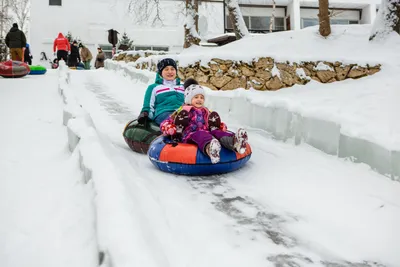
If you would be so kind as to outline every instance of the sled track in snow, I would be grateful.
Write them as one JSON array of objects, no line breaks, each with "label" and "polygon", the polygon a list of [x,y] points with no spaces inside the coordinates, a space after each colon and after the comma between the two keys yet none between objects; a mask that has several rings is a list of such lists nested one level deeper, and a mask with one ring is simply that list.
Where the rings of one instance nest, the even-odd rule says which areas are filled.
[{"label": "sled track in snow", "polygon": [[[205,176],[175,176],[180,178],[183,177],[190,185],[194,189],[200,194],[206,194],[212,198],[211,204],[220,212],[231,218],[235,223],[231,225],[239,236],[242,233],[254,233],[249,235],[251,240],[262,238],[270,240],[275,244],[290,249],[301,245],[301,241],[285,232],[282,226],[288,222],[295,222],[301,220],[296,215],[290,214],[283,215],[272,212],[265,206],[258,203],[249,196],[237,194],[236,189],[230,184],[228,174],[223,175]],[[336,262],[315,260],[299,253],[269,255],[265,260],[272,263],[276,267],[292,267],[313,266],[336,267],[387,267],[379,263],[366,261],[357,263],[344,261]],[[108,115],[118,122],[125,124],[134,118],[133,111],[128,107],[111,96],[104,87],[101,82],[94,81],[89,74],[84,84],[85,89],[92,93],[102,107],[107,111]],[[251,215],[248,214],[247,210],[252,210]],[[240,175],[240,170],[234,175]]]}]

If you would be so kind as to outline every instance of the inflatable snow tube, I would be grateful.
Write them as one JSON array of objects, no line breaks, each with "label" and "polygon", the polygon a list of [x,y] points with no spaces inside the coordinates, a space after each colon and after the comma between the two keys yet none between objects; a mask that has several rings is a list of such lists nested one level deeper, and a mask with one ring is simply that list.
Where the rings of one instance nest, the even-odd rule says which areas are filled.
[{"label": "inflatable snow tube", "polygon": [[26,63],[20,61],[16,61],[8,60],[10,61],[2,62],[0,64],[0,76],[4,77],[5,78],[19,78],[25,76],[30,72],[30,68],[29,67]]},{"label": "inflatable snow tube", "polygon": [[192,144],[179,143],[175,143],[165,136],[160,136],[151,143],[148,153],[151,162],[162,171],[182,175],[212,175],[226,173],[234,171],[244,166],[246,162],[250,159],[252,153],[250,145],[247,145],[246,151],[244,154],[240,154],[222,147],[220,154],[220,162],[216,164],[212,164],[210,158],[201,152],[196,145]]},{"label": "inflatable snow tube", "polygon": [[47,71],[48,70],[44,67],[39,65],[35,66],[28,66],[30,67],[30,71],[29,75],[42,75],[46,73]]},{"label": "inflatable snow tube", "polygon": [[161,135],[160,127],[153,122],[149,122],[145,124],[139,124],[137,120],[133,120],[127,124],[123,132],[123,136],[126,142],[131,149],[136,152],[146,154],[152,141],[156,138]]}]

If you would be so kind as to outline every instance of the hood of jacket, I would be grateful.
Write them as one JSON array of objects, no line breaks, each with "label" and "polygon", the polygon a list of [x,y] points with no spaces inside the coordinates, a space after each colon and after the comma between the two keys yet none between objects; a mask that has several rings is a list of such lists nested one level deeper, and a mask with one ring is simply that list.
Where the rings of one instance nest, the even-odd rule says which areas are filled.
[{"label": "hood of jacket", "polygon": [[10,32],[15,32],[19,30],[18,27],[13,26],[10,30]]},{"label": "hood of jacket", "polygon": [[63,34],[61,33],[59,33],[58,36],[58,38],[65,38]]}]

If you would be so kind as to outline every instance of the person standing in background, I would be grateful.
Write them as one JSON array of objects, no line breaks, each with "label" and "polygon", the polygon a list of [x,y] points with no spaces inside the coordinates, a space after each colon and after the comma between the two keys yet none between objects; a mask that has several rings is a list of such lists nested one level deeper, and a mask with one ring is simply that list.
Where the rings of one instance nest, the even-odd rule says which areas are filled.
[{"label": "person standing in background", "polygon": [[53,51],[55,54],[57,50],[57,59],[58,61],[62,59],[66,62],[67,62],[68,57],[68,53],[71,49],[70,44],[67,38],[65,38],[63,34],[61,32],[57,35],[59,36],[54,40],[53,47]]},{"label": "person standing in background", "polygon": [[88,48],[81,43],[80,45],[79,43],[79,48],[81,48],[80,53],[81,59],[83,63],[86,70],[89,70],[90,68],[90,63],[93,58],[92,54]]},{"label": "person standing in background", "polygon": [[19,61],[23,61],[23,48],[25,48],[26,44],[26,37],[24,33],[20,30],[18,28],[18,24],[14,23],[8,34],[6,36],[5,42],[8,48],[9,46],[10,50],[11,58],[13,60]]}]

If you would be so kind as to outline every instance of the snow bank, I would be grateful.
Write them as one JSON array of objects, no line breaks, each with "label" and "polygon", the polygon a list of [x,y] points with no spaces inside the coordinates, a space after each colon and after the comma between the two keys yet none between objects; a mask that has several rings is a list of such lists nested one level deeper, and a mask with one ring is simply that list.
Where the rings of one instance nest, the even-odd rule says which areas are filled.
[{"label": "snow bank", "polygon": [[[103,144],[101,136],[97,133],[92,119],[88,112],[76,101],[76,98],[69,87],[70,79],[69,70],[64,64],[60,64],[59,91],[63,99],[65,105],[63,117],[63,123],[67,127],[69,147],[71,152],[78,153],[80,166],[84,174],[84,182],[93,187],[95,199],[94,201],[96,209],[96,225],[99,253],[99,265],[104,267],[113,266],[128,266],[128,262],[142,262],[144,266],[153,266],[147,262],[150,257],[145,256],[145,252],[142,256],[134,253],[128,248],[137,247],[135,239],[139,239],[133,229],[140,229],[140,227],[131,227],[138,223],[137,218],[127,211],[131,202],[127,197],[125,185],[122,182],[122,175],[107,154],[106,149]],[[140,251],[140,248],[136,248],[135,251]]]},{"label": "snow bank", "polygon": [[[207,106],[233,118],[241,124],[270,132],[277,139],[298,145],[302,143],[308,144],[329,154],[344,158],[348,158],[356,162],[368,164],[372,169],[393,179],[398,180],[400,175],[400,157],[399,132],[394,121],[390,121],[385,105],[388,106],[391,95],[390,90],[386,96],[384,87],[380,92],[386,98],[382,100],[377,99],[375,95],[364,87],[360,88],[365,91],[365,95],[353,93],[349,93],[349,88],[343,88],[336,98],[327,97],[326,91],[320,88],[320,84],[311,82],[315,88],[310,89],[295,87],[275,92],[260,92],[241,89],[228,92],[207,90]],[[105,69],[123,71],[125,75],[133,79],[142,81],[146,83],[155,79],[155,73],[144,70],[138,70],[132,64],[107,60],[105,64]],[[358,107],[358,105],[366,105],[366,102],[357,103],[356,99],[361,97],[365,98],[372,97],[371,102],[381,101],[380,110],[373,109],[375,116],[372,122],[367,120],[372,114],[366,113],[363,106]],[[350,102],[354,110],[346,110],[340,105],[344,101]],[[348,87],[354,87],[354,83],[359,83],[359,80],[346,83]],[[296,91],[296,95],[287,94],[289,90]],[[262,96],[263,93],[270,93],[267,98]],[[393,128],[386,129],[389,124],[394,124]],[[369,123],[373,123],[372,127],[366,127]],[[368,79],[364,85],[372,82]],[[390,85],[385,88],[392,88]]]}]

